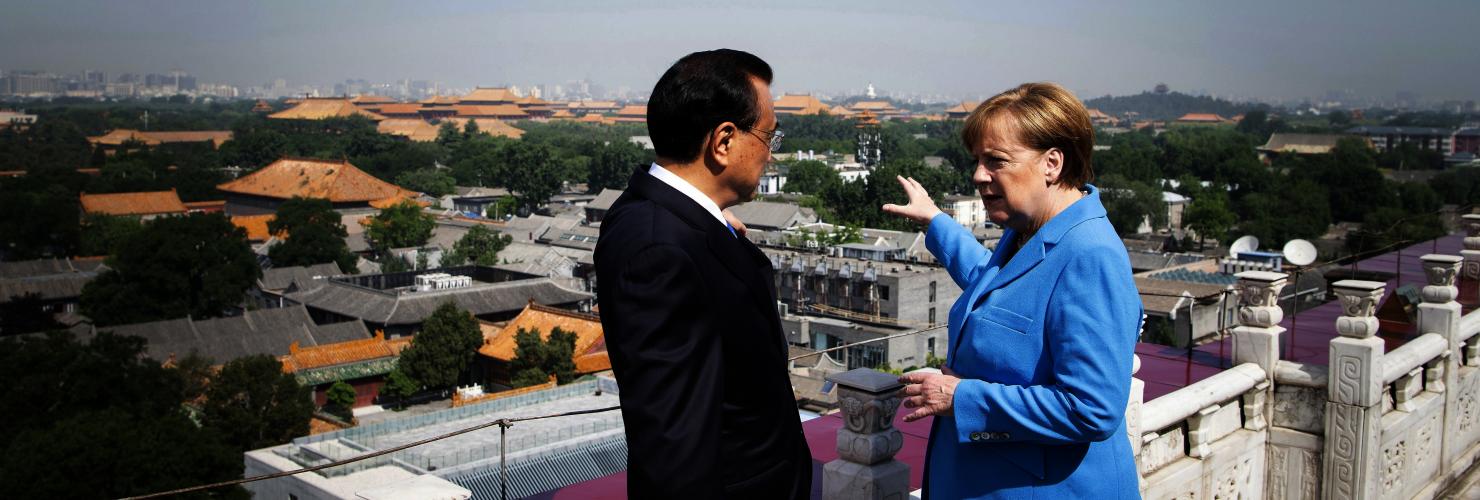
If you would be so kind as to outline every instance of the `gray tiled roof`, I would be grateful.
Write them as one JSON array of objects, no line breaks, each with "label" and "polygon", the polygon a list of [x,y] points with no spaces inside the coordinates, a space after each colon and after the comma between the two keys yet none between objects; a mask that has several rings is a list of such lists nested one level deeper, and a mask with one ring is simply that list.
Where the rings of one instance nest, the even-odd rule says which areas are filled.
[{"label": "gray tiled roof", "polygon": [[816,216],[809,216],[807,211],[795,204],[760,201],[754,201],[734,206],[730,209],[747,227],[768,228],[785,228],[791,226],[793,221],[810,222],[815,222]]},{"label": "gray tiled roof", "polygon": [[284,290],[297,282],[299,289],[312,287],[314,275],[328,277],[344,274],[339,268],[337,263],[330,262],[304,266],[295,266],[265,269],[262,277],[258,280],[259,288],[266,290]]},{"label": "gray tiled roof", "polygon": [[562,288],[546,277],[497,283],[479,283],[467,288],[421,292],[395,293],[370,289],[332,281],[313,290],[290,293],[289,298],[310,307],[369,322],[393,325],[406,325],[422,323],[441,304],[450,300],[476,316],[521,310],[531,300],[544,305],[570,304],[590,299],[591,294]]},{"label": "gray tiled roof", "polygon": [[23,261],[0,262],[0,279],[22,278],[79,272],[100,272],[106,268],[101,259],[39,259]]},{"label": "gray tiled roof", "polygon": [[605,188],[597,197],[586,205],[586,208],[604,210],[609,210],[614,203],[625,191]]},{"label": "gray tiled roof", "polygon": [[80,332],[80,340],[90,339],[98,331],[111,331],[116,334],[142,337],[148,342],[146,353],[151,358],[162,361],[172,357],[181,358],[195,352],[221,363],[251,355],[262,354],[281,356],[289,353],[289,346],[295,341],[305,347],[352,340],[358,324],[358,338],[369,338],[362,323],[357,322],[353,325],[335,325],[327,328],[316,326],[303,305],[285,308],[247,311],[243,316],[202,320],[192,320],[187,318],[109,327],[96,327]]},{"label": "gray tiled roof", "polygon": [[71,273],[8,279],[0,279],[0,304],[11,302],[14,298],[23,297],[33,294],[44,300],[70,299],[80,297],[83,287],[96,276],[97,272],[78,272]]}]

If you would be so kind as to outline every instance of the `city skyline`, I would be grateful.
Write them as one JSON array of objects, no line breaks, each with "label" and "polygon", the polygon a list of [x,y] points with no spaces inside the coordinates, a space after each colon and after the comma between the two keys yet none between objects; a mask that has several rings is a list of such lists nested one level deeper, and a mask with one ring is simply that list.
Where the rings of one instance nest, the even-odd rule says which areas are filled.
[{"label": "city skyline", "polygon": [[255,87],[281,78],[293,85],[331,86],[354,78],[380,83],[427,79],[455,88],[512,84],[524,87],[584,80],[644,95],[663,67],[686,52],[724,46],[750,51],[770,61],[777,73],[773,91],[857,95],[870,82],[884,94],[979,99],[1025,80],[1057,80],[1086,98],[1140,93],[1164,81],[1174,90],[1242,100],[1275,101],[1320,100],[1333,92],[1382,101],[1404,92],[1428,101],[1473,99],[1480,72],[1480,57],[1463,49],[1464,21],[1480,13],[1480,4],[1436,1],[1412,5],[1318,2],[1291,6],[1267,2],[1233,5],[1072,5],[992,8],[957,2],[921,8],[874,2],[842,8],[757,2],[743,8],[695,7],[659,2],[534,4],[526,3],[409,5],[386,3],[205,5],[159,0],[125,5],[100,2],[9,6],[0,29],[0,70],[38,69],[70,74],[93,68],[114,75],[183,69],[203,81]]}]

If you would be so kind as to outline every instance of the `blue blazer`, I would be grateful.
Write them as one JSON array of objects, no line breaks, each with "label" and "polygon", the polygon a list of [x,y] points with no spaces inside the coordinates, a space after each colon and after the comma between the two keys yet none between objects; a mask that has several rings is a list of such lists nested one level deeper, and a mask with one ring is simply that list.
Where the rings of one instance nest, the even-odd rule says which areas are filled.
[{"label": "blue blazer", "polygon": [[1139,498],[1137,471],[1123,421],[1129,394],[1134,349],[1142,311],[1125,247],[1107,219],[1097,189],[1087,185],[1088,194],[1045,224],[1015,255],[1008,255],[1018,234],[1007,229],[995,253],[987,250],[949,216],[938,215],[929,223],[926,245],[964,291],[950,310],[948,366],[962,379],[955,391],[953,415],[934,418],[927,455],[925,492],[928,498]]}]

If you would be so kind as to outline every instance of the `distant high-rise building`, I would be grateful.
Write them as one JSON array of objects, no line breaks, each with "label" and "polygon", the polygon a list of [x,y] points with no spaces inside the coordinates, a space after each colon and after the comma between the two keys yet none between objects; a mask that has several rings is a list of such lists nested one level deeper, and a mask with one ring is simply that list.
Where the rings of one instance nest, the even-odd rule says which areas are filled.
[{"label": "distant high-rise building", "polygon": [[0,82],[0,92],[16,95],[45,94],[55,94],[60,93],[64,90],[62,80],[54,74],[31,71],[10,71]]}]

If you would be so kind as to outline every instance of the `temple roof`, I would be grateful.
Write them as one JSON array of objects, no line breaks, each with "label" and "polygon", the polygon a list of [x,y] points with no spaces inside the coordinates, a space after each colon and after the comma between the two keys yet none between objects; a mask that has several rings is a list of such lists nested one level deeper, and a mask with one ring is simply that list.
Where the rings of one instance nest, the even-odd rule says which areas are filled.
[{"label": "temple roof", "polygon": [[308,198],[324,198],[336,203],[345,202],[368,202],[394,198],[415,197],[416,193],[378,179],[345,161],[298,158],[283,158],[252,173],[232,181],[216,186],[219,190],[231,193],[259,196],[286,200],[296,196]]},{"label": "temple roof", "polygon": [[324,119],[345,117],[358,115],[377,121],[385,119],[384,116],[364,110],[347,99],[337,98],[310,98],[302,101],[293,107],[283,111],[271,114],[268,118],[280,119],[320,120]]},{"label": "temple roof", "polygon": [[84,213],[89,214],[119,216],[137,216],[167,214],[185,214],[188,210],[178,196],[175,189],[164,191],[98,194],[82,193],[79,198]]}]

